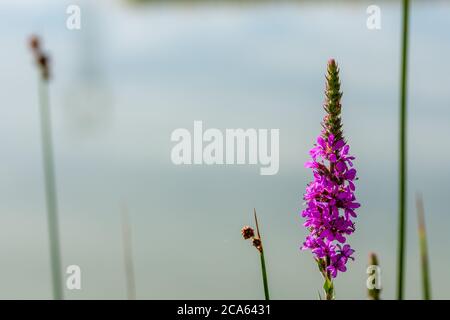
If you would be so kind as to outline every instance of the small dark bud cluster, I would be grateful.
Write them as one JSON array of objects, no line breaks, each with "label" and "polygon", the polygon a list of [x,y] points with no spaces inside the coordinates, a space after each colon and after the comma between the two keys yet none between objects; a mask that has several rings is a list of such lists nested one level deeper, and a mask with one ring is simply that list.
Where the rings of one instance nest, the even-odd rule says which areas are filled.
[{"label": "small dark bud cluster", "polygon": [[254,229],[249,226],[244,226],[241,231],[241,233],[243,237],[245,240],[252,239],[252,243],[255,248],[259,251],[262,252],[262,243],[259,237],[255,235]]},{"label": "small dark bud cluster", "polygon": [[29,41],[29,45],[31,49],[34,56],[35,62],[39,69],[44,80],[48,80],[50,79],[49,58],[47,54],[42,51],[40,38],[36,37],[38,36],[32,35]]},{"label": "small dark bud cluster", "polygon": [[250,226],[246,226],[242,228],[241,232],[244,239],[246,240],[254,237],[254,231]]}]

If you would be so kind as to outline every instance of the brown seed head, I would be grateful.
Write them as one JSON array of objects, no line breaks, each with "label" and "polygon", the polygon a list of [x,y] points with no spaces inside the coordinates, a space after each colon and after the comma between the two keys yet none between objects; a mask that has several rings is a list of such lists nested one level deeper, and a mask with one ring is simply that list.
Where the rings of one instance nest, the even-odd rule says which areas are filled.
[{"label": "brown seed head", "polygon": [[30,48],[34,51],[35,51],[39,50],[40,46],[40,42],[39,38],[35,35],[32,35],[30,38],[29,42]]},{"label": "brown seed head", "polygon": [[254,237],[254,230],[249,226],[244,226],[241,231],[243,238],[246,240],[251,238]]},{"label": "brown seed head", "polygon": [[46,55],[42,54],[38,56],[37,61],[39,66],[43,69],[47,69],[48,67],[48,57]]},{"label": "brown seed head", "polygon": [[40,68],[42,73],[42,77],[46,80],[48,80],[50,77],[49,64],[49,60],[48,56],[42,53],[37,57],[37,61],[39,68]]},{"label": "brown seed head", "polygon": [[43,52],[41,46],[41,42],[39,38],[35,35],[31,35],[29,42],[29,45],[31,49],[34,56],[35,62],[39,69],[41,73],[42,78],[45,80],[49,80],[50,76],[50,66],[49,59],[48,55]]},{"label": "brown seed head", "polygon": [[253,241],[252,242],[254,247],[256,247],[261,253],[262,249],[262,244],[260,239],[258,238],[253,238]]}]

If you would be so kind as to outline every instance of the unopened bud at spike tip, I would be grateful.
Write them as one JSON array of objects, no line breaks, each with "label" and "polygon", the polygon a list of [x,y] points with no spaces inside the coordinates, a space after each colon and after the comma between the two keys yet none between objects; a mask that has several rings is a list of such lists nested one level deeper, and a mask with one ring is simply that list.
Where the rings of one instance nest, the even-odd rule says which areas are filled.
[{"label": "unopened bud at spike tip", "polygon": [[328,60],[328,64],[329,66],[332,65],[336,65],[335,59],[332,58]]}]

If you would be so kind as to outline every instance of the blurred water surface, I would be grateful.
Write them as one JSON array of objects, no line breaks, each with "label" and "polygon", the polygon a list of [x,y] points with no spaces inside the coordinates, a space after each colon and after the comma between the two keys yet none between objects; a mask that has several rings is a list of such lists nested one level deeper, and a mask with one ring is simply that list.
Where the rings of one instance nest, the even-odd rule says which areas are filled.
[{"label": "blurred water surface", "polygon": [[[377,251],[382,268],[383,299],[394,298],[397,216],[397,146],[400,6],[395,2],[380,2],[383,29],[375,31],[366,29],[367,1],[333,4],[329,2],[284,3],[270,2],[258,5],[212,4],[180,5],[160,3],[146,6],[134,6],[122,1],[97,1],[3,0],[0,6],[0,146],[2,150],[0,165],[0,284],[0,298],[51,298],[45,209],[38,116],[36,73],[25,41],[32,32],[42,35],[52,58],[54,76],[51,89],[54,141],[64,266],[76,264],[82,268],[82,290],[65,292],[71,299],[118,299],[126,297],[121,237],[120,209],[125,203],[132,219],[134,252],[138,298],[262,298],[258,256],[240,236],[241,225],[252,224],[252,209],[256,206],[264,235],[271,296],[282,299],[316,299],[322,281],[310,253],[298,251],[306,232],[299,217],[304,189],[312,174],[302,166],[320,128],[326,61],[332,56],[340,63],[343,95],[343,122],[359,174],[357,196],[362,204],[357,222],[357,231],[350,240],[356,250],[356,260],[335,283],[339,299],[364,299],[368,252]],[[448,248],[449,211],[446,202],[450,177],[450,125],[450,93],[448,89],[450,10],[448,2],[412,2],[409,119],[409,194],[406,298],[420,298],[420,286],[414,193],[423,192],[429,233],[433,298],[448,298],[450,255]],[[280,172],[274,176],[260,176],[257,166],[175,166],[170,162],[171,132],[177,128],[193,129],[193,120],[202,120],[206,128],[280,128]],[[78,3],[82,10],[82,30],[69,32],[65,26],[67,5]]]}]

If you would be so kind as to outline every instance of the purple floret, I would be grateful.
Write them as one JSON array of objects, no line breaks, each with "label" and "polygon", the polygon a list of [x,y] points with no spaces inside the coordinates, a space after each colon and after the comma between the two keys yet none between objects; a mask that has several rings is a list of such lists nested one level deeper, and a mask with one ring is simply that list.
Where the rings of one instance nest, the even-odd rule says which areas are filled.
[{"label": "purple floret", "polygon": [[301,214],[305,219],[304,225],[310,232],[302,246],[303,250],[311,250],[317,260],[325,260],[327,272],[334,278],[340,272],[345,272],[348,260],[352,260],[354,251],[347,242],[347,237],[355,231],[355,225],[353,220],[357,215],[355,209],[359,208],[360,204],[356,200],[354,193],[355,189],[356,170],[352,168],[354,157],[349,155],[349,147],[343,139],[335,141],[334,135],[326,132],[322,132],[313,148],[309,152],[312,160],[305,163],[305,167],[313,169],[313,181],[308,184],[304,198],[306,202],[306,207]]}]

